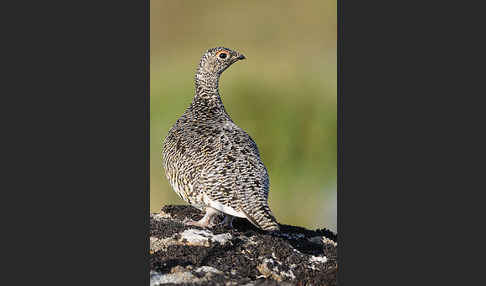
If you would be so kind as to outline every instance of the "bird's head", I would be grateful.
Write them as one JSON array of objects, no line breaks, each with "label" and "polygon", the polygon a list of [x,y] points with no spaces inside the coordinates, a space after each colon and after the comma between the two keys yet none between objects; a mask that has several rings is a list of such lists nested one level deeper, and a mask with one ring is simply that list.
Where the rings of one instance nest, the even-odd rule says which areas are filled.
[{"label": "bird's head", "polygon": [[202,57],[199,66],[199,70],[204,73],[207,73],[219,76],[221,73],[234,63],[240,60],[245,59],[244,55],[236,51],[227,48],[221,47],[217,47],[208,50]]}]

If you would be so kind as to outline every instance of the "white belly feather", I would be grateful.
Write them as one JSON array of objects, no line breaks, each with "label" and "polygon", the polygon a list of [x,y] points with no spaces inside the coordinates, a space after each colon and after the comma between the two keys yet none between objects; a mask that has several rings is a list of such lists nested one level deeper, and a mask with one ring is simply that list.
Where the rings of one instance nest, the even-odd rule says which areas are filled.
[{"label": "white belly feather", "polygon": [[237,211],[233,208],[229,206],[224,205],[219,202],[211,200],[207,195],[203,195],[203,200],[205,204],[217,210],[229,215],[238,217],[242,218],[246,218],[245,214],[241,211]]}]

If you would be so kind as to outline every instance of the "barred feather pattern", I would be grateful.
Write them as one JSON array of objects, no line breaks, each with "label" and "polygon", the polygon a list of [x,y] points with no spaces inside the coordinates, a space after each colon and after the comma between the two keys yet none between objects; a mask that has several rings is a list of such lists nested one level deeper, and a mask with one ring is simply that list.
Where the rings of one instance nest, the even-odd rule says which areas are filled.
[{"label": "barred feather pattern", "polygon": [[[201,210],[210,207],[228,215],[246,218],[252,223],[261,229],[271,231],[278,230],[279,226],[268,205],[269,179],[267,170],[263,163],[257,146],[253,139],[241,128],[235,124],[226,111],[222,102],[218,89],[220,74],[237,60],[244,59],[243,55],[235,51],[222,47],[218,47],[208,50],[202,57],[197,70],[195,78],[196,94],[191,104],[173,126],[162,144],[162,164],[169,183],[175,192],[185,201]],[[228,53],[223,59],[217,56],[221,53]]]}]

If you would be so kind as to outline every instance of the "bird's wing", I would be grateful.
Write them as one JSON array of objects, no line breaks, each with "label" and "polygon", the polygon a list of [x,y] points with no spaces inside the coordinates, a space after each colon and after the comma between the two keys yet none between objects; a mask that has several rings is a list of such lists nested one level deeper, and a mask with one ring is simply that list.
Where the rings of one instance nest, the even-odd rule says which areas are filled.
[{"label": "bird's wing", "polygon": [[246,218],[256,224],[255,220],[251,215],[256,209],[269,210],[267,202],[269,185],[269,181],[267,171],[260,158],[258,149],[255,143],[247,133],[235,125],[226,124],[221,127],[220,131],[215,138],[214,152],[210,162],[204,167],[198,179],[197,188],[204,194],[206,203],[210,206],[223,212],[234,216]]}]

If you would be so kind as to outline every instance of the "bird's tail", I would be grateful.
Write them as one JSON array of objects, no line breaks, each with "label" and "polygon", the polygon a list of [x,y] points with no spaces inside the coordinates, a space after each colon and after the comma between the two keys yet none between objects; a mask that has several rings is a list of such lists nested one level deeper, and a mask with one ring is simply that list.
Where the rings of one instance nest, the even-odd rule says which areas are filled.
[{"label": "bird's tail", "polygon": [[248,211],[243,211],[247,219],[253,224],[257,227],[263,230],[268,231],[279,231],[280,229],[279,225],[276,219],[272,213],[268,205],[264,205],[257,207],[250,212]]}]

